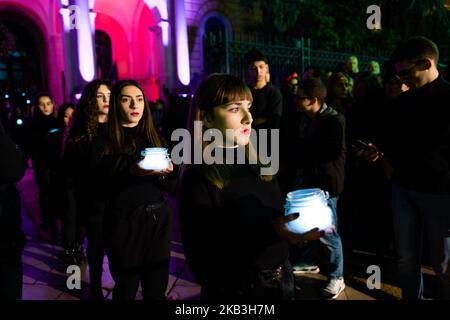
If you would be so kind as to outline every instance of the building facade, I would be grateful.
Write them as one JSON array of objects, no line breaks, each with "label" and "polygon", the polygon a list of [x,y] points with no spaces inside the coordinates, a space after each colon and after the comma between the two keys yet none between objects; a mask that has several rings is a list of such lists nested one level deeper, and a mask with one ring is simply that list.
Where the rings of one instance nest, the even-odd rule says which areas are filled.
[{"label": "building facade", "polygon": [[[260,18],[260,12],[250,12],[240,6],[240,0],[221,1],[215,0],[32,0],[0,0],[0,22],[9,30],[16,42],[16,49],[7,57],[0,58],[0,83],[3,95],[16,89],[28,98],[35,91],[48,90],[58,104],[78,97],[86,83],[96,78],[109,78],[113,80],[130,78],[138,81],[145,90],[150,99],[154,100],[163,95],[164,90],[183,92],[191,92],[200,79],[211,70],[206,70],[203,62],[205,54],[212,52],[204,43],[203,39],[206,33],[221,37],[220,41],[230,41],[234,30],[243,29],[252,24]],[[219,71],[228,72],[227,62],[217,61],[217,65],[222,65]]]}]

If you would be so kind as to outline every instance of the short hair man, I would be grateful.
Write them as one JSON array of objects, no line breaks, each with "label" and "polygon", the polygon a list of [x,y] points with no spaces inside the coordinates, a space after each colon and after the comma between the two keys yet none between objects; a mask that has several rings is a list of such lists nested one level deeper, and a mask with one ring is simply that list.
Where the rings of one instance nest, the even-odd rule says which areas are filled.
[{"label": "short hair man", "polygon": [[449,154],[450,142],[450,114],[448,106],[450,99],[450,85],[441,78],[437,69],[439,52],[435,43],[423,37],[416,37],[405,42],[396,49],[392,56],[397,73],[411,91],[400,96],[397,117],[399,127],[393,132],[392,161],[394,172],[394,185],[393,202],[394,228],[399,257],[399,266],[402,283],[403,299],[421,299],[423,291],[422,276],[420,270],[421,237],[417,233],[425,227],[427,231],[431,259],[440,287],[438,293],[439,298],[450,299],[449,239],[445,237],[450,227],[450,158]]},{"label": "short hair man", "polygon": [[[337,200],[343,190],[344,182],[345,160],[346,147],[345,142],[345,118],[325,103],[327,91],[323,82],[318,77],[301,81],[295,100],[298,112],[293,122],[290,135],[291,161],[290,167],[295,177],[292,189],[305,188],[319,188],[329,193],[328,204],[333,213],[333,224],[337,226]],[[328,276],[329,280],[323,291],[323,297],[335,300],[345,287],[343,276],[343,255],[341,239],[336,229],[331,233],[319,240],[324,246],[326,255],[324,261],[324,274]]]},{"label": "short hair man", "polygon": [[282,96],[279,90],[268,81],[269,71],[269,66],[267,58],[260,50],[252,50],[247,53],[246,57],[251,80],[250,87],[253,97],[253,102],[251,110],[253,118],[253,126],[257,129],[263,128],[268,129],[278,129],[280,125],[280,121],[282,113]]},{"label": "short hair man", "polygon": [[[410,90],[400,95],[392,119],[389,143],[385,151],[387,159],[382,159],[381,163],[390,169],[393,183],[392,204],[394,223],[394,232],[398,256],[398,267],[403,299],[421,299],[423,295],[423,281],[421,270],[422,234],[425,229],[432,266],[437,276],[437,297],[441,299],[450,299],[450,239],[447,234],[450,227],[450,110],[448,106],[450,99],[450,84],[440,76],[437,68],[439,52],[435,43],[425,37],[414,37],[399,45],[393,53],[391,59],[395,65],[397,74]],[[364,152],[364,158],[376,161],[382,157],[381,152]]]},{"label": "short hair man", "polygon": [[344,68],[346,73],[352,78],[355,79],[355,78],[359,72],[359,62],[357,57],[355,56],[349,56]]}]

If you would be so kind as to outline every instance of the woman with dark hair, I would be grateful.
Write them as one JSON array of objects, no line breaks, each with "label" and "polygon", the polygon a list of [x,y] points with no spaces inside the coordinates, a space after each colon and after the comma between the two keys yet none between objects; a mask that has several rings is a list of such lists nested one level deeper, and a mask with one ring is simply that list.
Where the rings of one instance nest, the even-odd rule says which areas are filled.
[{"label": "woman with dark hair", "polygon": [[68,203],[65,222],[63,228],[65,255],[68,261],[79,265],[84,259],[83,248],[83,234],[81,225],[86,226],[87,243],[87,259],[89,264],[90,282],[90,299],[96,300],[103,299],[101,279],[102,275],[104,254],[103,231],[103,220],[105,201],[103,197],[99,196],[99,192],[95,187],[90,168],[91,151],[92,145],[97,136],[107,131],[107,116],[109,108],[110,91],[111,85],[108,80],[95,80],[87,84],[77,105],[76,111],[69,132],[65,148],[64,159]]},{"label": "woman with dark hair", "polygon": [[25,145],[26,150],[32,161],[35,180],[38,188],[40,210],[41,212],[41,228],[50,231],[53,238],[57,240],[58,234],[55,222],[56,216],[55,209],[50,200],[50,169],[47,159],[45,146],[49,133],[53,130],[58,128],[56,107],[52,98],[47,92],[40,92],[34,98],[32,113],[33,118],[27,130],[28,136]]},{"label": "woman with dark hair", "polygon": [[[193,126],[193,121],[202,121],[194,127],[200,131],[194,134],[194,144],[200,144],[203,152],[207,148],[211,148],[212,144],[202,141],[195,141],[195,137],[202,137],[204,132],[209,129],[218,129],[225,138],[214,142],[214,154],[227,153],[227,157],[234,160],[232,164],[218,163],[193,165],[184,170],[181,185],[179,205],[181,231],[185,254],[191,270],[197,282],[202,286],[201,299],[294,299],[294,280],[288,260],[288,244],[282,238],[286,238],[295,243],[319,238],[322,234],[314,229],[303,235],[292,234],[284,228],[284,223],[297,217],[294,215],[283,217],[282,197],[275,176],[265,174],[250,140],[251,126],[253,121],[250,110],[253,99],[249,88],[235,76],[223,74],[214,74],[203,80],[194,96],[189,126]],[[232,135],[226,135],[227,129]]]},{"label": "woman with dark hair", "polygon": [[105,241],[110,270],[115,283],[112,300],[134,300],[140,283],[142,287],[143,300],[164,300],[168,280],[170,256],[170,241],[172,213],[163,196],[165,176],[174,170],[171,162],[167,169],[159,171],[141,169],[137,164],[141,158],[141,151],[147,148],[162,147],[163,143],[153,125],[150,108],[141,87],[134,80],[122,80],[113,87],[111,99],[111,106],[108,118],[108,133],[96,142],[95,147],[94,169],[98,175],[97,180],[102,183],[98,190],[104,190],[108,196],[108,208],[105,217]]},{"label": "woman with dark hair", "polygon": [[43,155],[45,160],[48,183],[49,191],[49,201],[51,210],[54,214],[52,224],[55,225],[56,219],[61,217],[63,222],[66,214],[65,205],[64,178],[62,162],[63,149],[63,142],[68,130],[68,124],[75,108],[74,103],[64,103],[59,107],[57,115],[57,126],[49,131],[43,142],[42,149]]},{"label": "woman with dark hair", "polygon": [[69,103],[64,103],[59,107],[58,112],[57,118],[58,122],[61,127],[68,128],[69,125],[73,116],[73,114],[75,110],[75,104],[71,102],[67,102]]},{"label": "woman with dark hair", "polygon": [[64,145],[67,138],[69,132],[70,124],[72,120],[75,109],[75,104],[71,102],[67,102],[69,103],[64,103],[59,106],[56,120],[57,126],[50,131],[47,138],[45,142],[46,147],[46,151],[45,151],[48,161],[50,161],[52,167],[56,167],[55,166],[58,161],[58,167],[61,163],[62,158],[64,151]]},{"label": "woman with dark hair", "polygon": [[345,115],[352,110],[353,104],[352,92],[353,80],[350,76],[345,73],[341,72],[337,72],[332,74],[329,78],[327,82],[327,104],[340,113]]}]

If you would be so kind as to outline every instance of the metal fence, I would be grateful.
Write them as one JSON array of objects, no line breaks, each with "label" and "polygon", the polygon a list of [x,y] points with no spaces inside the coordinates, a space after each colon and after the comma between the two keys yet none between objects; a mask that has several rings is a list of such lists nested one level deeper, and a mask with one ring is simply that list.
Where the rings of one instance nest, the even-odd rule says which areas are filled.
[{"label": "metal fence", "polygon": [[356,55],[359,60],[360,71],[364,71],[370,59],[377,61],[382,65],[391,52],[369,47],[344,47],[339,43],[319,42],[304,38],[293,38],[270,34],[258,33],[234,33],[231,40],[222,42],[218,41],[217,35],[210,35],[206,34],[203,40],[205,50],[204,57],[205,73],[224,72],[233,74],[248,81],[248,68],[245,59],[245,54],[252,49],[257,49],[263,51],[269,60],[271,80],[275,85],[281,85],[283,78],[293,72],[303,73],[306,67],[310,65],[318,66],[325,71],[335,71],[344,64],[350,55]]}]

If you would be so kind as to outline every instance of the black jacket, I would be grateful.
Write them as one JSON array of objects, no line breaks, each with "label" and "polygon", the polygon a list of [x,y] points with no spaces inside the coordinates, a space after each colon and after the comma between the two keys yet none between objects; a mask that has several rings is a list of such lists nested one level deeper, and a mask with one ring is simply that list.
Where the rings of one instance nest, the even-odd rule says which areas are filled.
[{"label": "black jacket", "polygon": [[253,119],[260,118],[265,118],[268,120],[257,127],[255,126],[256,129],[264,128],[267,129],[278,129],[280,126],[283,105],[281,92],[269,82],[267,85],[260,89],[255,89],[251,87],[251,91],[253,98],[252,108],[250,109]]},{"label": "black jacket", "polygon": [[399,97],[391,115],[392,121],[389,132],[389,145],[385,151],[386,155],[394,168],[394,181],[406,188],[417,191],[434,194],[450,194],[450,84],[441,77],[416,90],[405,92]]},{"label": "black jacket", "polygon": [[60,128],[56,119],[50,116],[41,116],[34,119],[28,124],[26,129],[27,133],[26,141],[24,147],[31,158],[33,162],[33,166],[39,166],[39,168],[45,168],[47,167],[45,151],[44,149],[46,141],[50,132],[54,130]]},{"label": "black jacket", "polygon": [[283,213],[281,194],[276,180],[269,182],[264,182],[246,165],[229,165],[229,181],[223,189],[219,189],[206,179],[200,168],[194,166],[185,172],[182,179],[179,208],[181,234],[186,257],[192,272],[197,282],[202,286],[219,287],[233,287],[245,282],[251,274],[257,270],[269,269],[281,265],[288,257],[288,245],[276,233],[272,223],[273,219]]},{"label": "black jacket", "polygon": [[288,159],[291,172],[295,172],[295,176],[291,189],[308,188],[319,188],[329,192],[331,197],[337,196],[343,191],[344,183],[346,153],[345,132],[345,120],[343,116],[324,103],[316,117],[311,119],[304,113],[297,113],[292,123],[289,148],[293,151]]},{"label": "black jacket", "polygon": [[97,196],[107,199],[110,206],[114,208],[119,208],[126,212],[134,209],[141,205],[158,202],[163,200],[163,191],[171,192],[174,191],[175,183],[173,173],[163,178],[155,175],[145,176],[135,176],[130,172],[130,168],[141,159],[141,151],[146,148],[153,147],[148,141],[141,136],[136,128],[124,128],[125,141],[129,141],[123,151],[119,154],[108,154],[107,149],[110,144],[108,135],[100,135],[94,142],[92,148],[91,168],[94,179],[91,184],[95,190]]},{"label": "black jacket", "polygon": [[[23,246],[24,238],[21,227],[20,204],[20,196],[14,184],[24,176],[26,168],[26,159],[23,152],[17,146],[7,135],[2,125],[0,123],[0,212],[0,247],[3,248],[19,247]],[[3,250],[1,254],[6,254]]]}]

